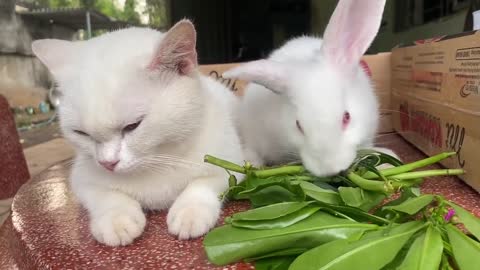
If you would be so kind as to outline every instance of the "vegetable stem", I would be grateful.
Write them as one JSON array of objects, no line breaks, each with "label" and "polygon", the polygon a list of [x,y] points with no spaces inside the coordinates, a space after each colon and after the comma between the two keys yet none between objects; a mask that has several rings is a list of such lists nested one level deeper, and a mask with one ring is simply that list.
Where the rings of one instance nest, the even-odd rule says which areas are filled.
[{"label": "vegetable stem", "polygon": [[231,162],[214,157],[209,155],[205,155],[204,160],[204,162],[212,164],[218,166],[227,170],[236,172],[240,173],[245,174],[246,172],[245,168],[241,166]]},{"label": "vegetable stem", "polygon": [[267,178],[273,176],[285,174],[283,175],[292,175],[299,174],[305,172],[305,168],[302,166],[297,165],[293,165],[291,166],[284,166],[276,168],[261,170],[259,170],[253,171],[253,175],[254,175],[259,178]]},{"label": "vegetable stem", "polygon": [[381,181],[369,180],[362,177],[353,172],[349,172],[346,177],[355,184],[361,188],[367,190],[383,192],[389,192],[393,191],[393,187],[388,187],[387,182]]},{"label": "vegetable stem", "polygon": [[436,170],[430,170],[414,172],[408,172],[395,175],[392,175],[391,178],[397,180],[405,180],[416,179],[426,177],[438,176],[449,175],[460,175],[464,173],[464,169],[440,169]]},{"label": "vegetable stem", "polygon": [[[380,173],[384,176],[389,176],[397,174],[405,173],[410,171],[436,163],[440,161],[456,154],[455,152],[446,152],[428,158],[400,166],[380,170]],[[374,179],[378,178],[378,175],[372,172],[368,172],[361,176],[366,179]]]}]

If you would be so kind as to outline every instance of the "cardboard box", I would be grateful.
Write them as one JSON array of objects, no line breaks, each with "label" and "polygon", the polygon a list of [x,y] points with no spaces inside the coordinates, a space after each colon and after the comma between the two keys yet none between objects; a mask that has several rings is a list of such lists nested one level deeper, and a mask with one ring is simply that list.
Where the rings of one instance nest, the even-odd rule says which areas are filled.
[{"label": "cardboard box", "polygon": [[242,96],[247,82],[239,80],[233,79],[226,79],[221,76],[223,72],[224,72],[240,64],[241,63],[230,63],[226,64],[222,64],[202,65],[199,66],[199,71],[205,75],[210,76],[219,81],[231,90],[237,95]]},{"label": "cardboard box", "polygon": [[394,131],[392,123],[391,98],[391,52],[386,53],[381,53],[373,55],[365,55],[362,60],[363,64],[365,65],[366,71],[370,76],[378,98],[380,107],[380,121],[378,133],[389,133]]},{"label": "cardboard box", "polygon": [[392,53],[392,109],[399,112],[394,113],[393,122],[395,130],[429,156],[445,151],[456,151],[458,155],[445,161],[443,165],[449,168],[464,168],[467,173],[460,178],[480,192],[480,167],[477,160],[480,152],[480,97],[479,93],[480,81],[480,32],[472,32],[454,36],[442,37],[413,45],[394,49]]},{"label": "cardboard box", "polygon": [[[390,100],[391,95],[390,84],[390,65],[391,53],[382,53],[374,55],[367,55],[363,57],[362,64],[366,72],[370,75],[378,97],[380,105],[380,120],[379,133],[386,133],[393,132],[391,107]],[[228,64],[200,65],[199,70],[205,75],[210,76],[222,82],[226,86],[228,87],[238,95],[242,97],[247,82],[239,80],[235,80],[225,79],[221,77],[221,74],[227,70],[241,63],[230,63]]]}]

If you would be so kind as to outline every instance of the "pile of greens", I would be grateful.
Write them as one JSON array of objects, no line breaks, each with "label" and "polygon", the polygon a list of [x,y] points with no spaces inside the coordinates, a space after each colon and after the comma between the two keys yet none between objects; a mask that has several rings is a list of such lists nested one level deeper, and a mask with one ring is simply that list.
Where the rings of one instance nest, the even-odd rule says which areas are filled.
[{"label": "pile of greens", "polygon": [[[348,170],[332,177],[317,177],[311,174],[299,163],[276,167],[256,168],[247,162],[242,166],[207,155],[204,161],[233,172],[245,174],[245,180],[239,184],[234,174],[230,174],[228,190],[222,195],[222,199],[233,200],[249,200],[253,209],[227,217],[223,226],[216,228],[206,235],[203,243],[208,259],[218,266],[240,261],[254,261],[256,269],[260,270],[359,269],[419,269],[423,270],[454,269],[478,269],[480,262],[480,220],[461,207],[437,195],[421,194],[418,187],[424,177],[444,175],[456,175],[464,173],[462,169],[449,169],[412,171],[438,162],[456,153],[444,153],[407,164],[385,154],[372,151],[360,151],[357,158]],[[384,164],[391,164],[390,168],[376,169]],[[464,230],[458,229],[457,224],[463,224]],[[392,200],[393,194],[399,196]]]}]

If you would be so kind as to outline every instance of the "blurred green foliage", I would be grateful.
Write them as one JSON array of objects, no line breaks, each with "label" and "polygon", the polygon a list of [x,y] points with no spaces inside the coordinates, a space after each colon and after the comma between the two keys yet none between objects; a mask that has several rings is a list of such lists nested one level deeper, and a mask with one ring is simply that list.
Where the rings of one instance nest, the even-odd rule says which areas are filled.
[{"label": "blurred green foliage", "polygon": [[141,15],[136,9],[140,2],[139,0],[125,0],[123,7],[123,9],[112,0],[28,0],[25,2],[29,2],[39,7],[61,8],[62,7],[82,7],[94,9],[114,19],[127,21],[133,24],[138,24],[142,21],[140,19],[142,15],[147,16],[149,25],[155,27],[161,27],[166,25],[166,19],[167,15],[166,10],[166,0],[145,0],[146,8]]}]

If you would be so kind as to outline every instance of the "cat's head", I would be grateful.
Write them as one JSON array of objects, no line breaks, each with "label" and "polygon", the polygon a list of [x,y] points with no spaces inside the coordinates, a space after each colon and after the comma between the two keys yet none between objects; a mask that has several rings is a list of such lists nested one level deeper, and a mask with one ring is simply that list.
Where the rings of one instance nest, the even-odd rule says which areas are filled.
[{"label": "cat's head", "polygon": [[53,75],[62,94],[59,112],[61,126],[65,137],[75,145],[81,157],[94,161],[100,166],[117,173],[126,173],[143,169],[154,169],[159,153],[175,154],[173,150],[182,152],[182,142],[191,137],[201,125],[203,106],[201,89],[196,71],[197,57],[195,48],[196,34],[194,27],[189,20],[182,20],[165,33],[143,28],[129,28],[113,32],[85,41],[73,42],[50,39],[35,41],[32,45],[33,52],[47,67]]}]

